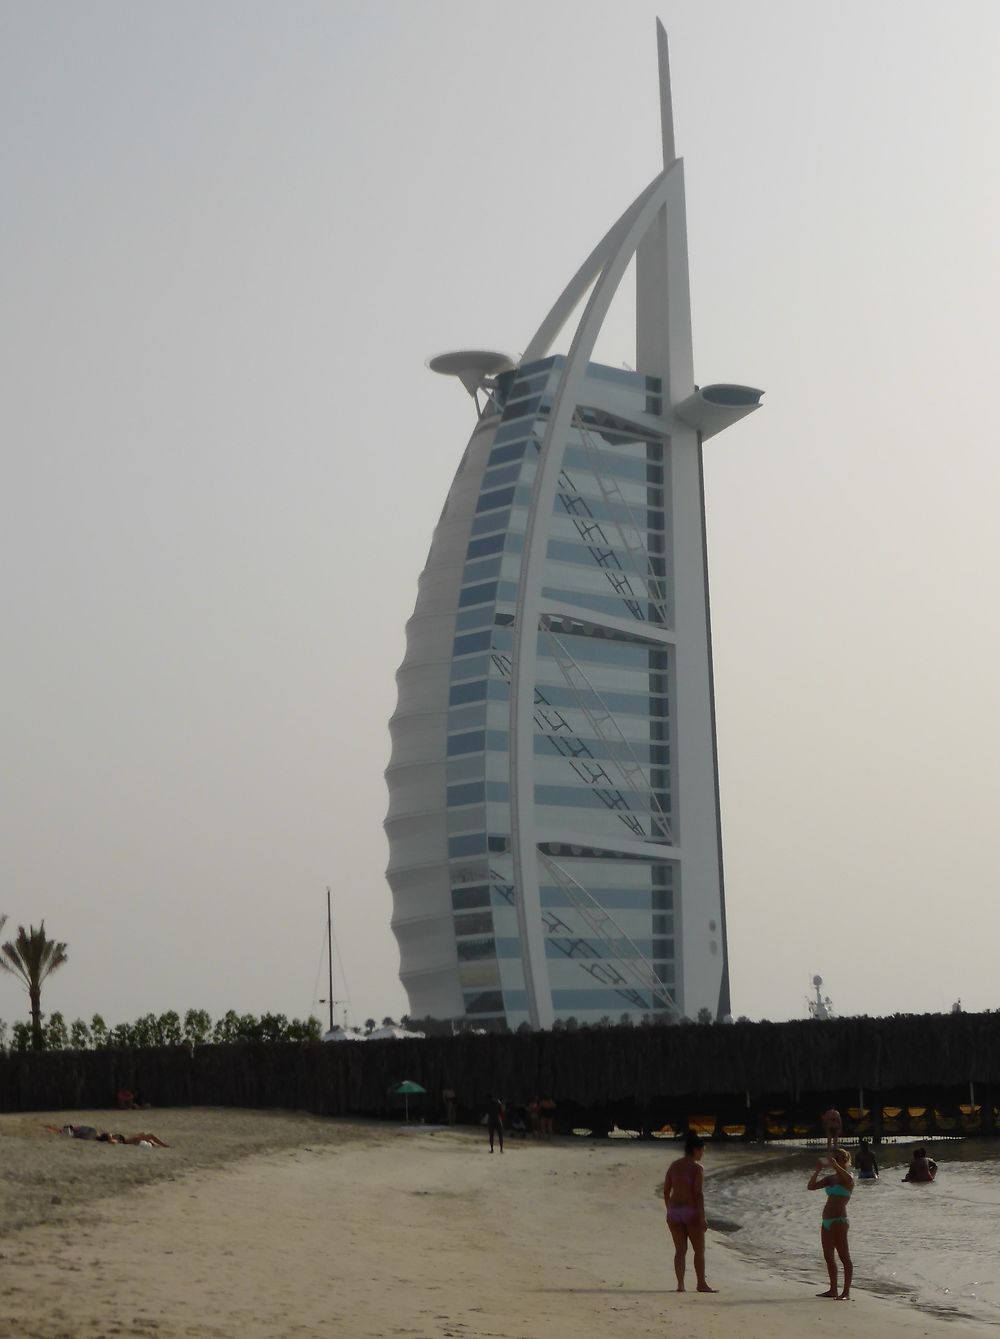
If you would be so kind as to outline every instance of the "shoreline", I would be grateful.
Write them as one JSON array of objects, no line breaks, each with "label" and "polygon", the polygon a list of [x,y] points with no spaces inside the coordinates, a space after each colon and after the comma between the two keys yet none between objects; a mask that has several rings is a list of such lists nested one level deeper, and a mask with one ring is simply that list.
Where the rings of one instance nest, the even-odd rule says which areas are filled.
[{"label": "shoreline", "polygon": [[[438,1130],[260,1111],[164,1109],[148,1111],[0,1116],[0,1193],[35,1221],[13,1228],[0,1201],[1,1339],[110,1339],[110,1335],[155,1335],[157,1339],[375,1339],[404,1335],[411,1339],[576,1339],[583,1333],[650,1339],[668,1323],[674,1339],[801,1339],[801,1334],[842,1336],[845,1321],[880,1339],[960,1338],[969,1322],[936,1316],[862,1290],[848,1312],[815,1298],[822,1262],[813,1283],[800,1283],[745,1255],[724,1232],[709,1230],[708,1276],[719,1295],[676,1294],[659,1190],[671,1147],[633,1145],[627,1154],[612,1141],[513,1141],[491,1158],[484,1133],[467,1127]],[[107,1145],[36,1132],[69,1119],[102,1127],[151,1129],[172,1144],[168,1149]],[[709,1220],[712,1181],[752,1164],[794,1157],[794,1151],[708,1150]]]}]

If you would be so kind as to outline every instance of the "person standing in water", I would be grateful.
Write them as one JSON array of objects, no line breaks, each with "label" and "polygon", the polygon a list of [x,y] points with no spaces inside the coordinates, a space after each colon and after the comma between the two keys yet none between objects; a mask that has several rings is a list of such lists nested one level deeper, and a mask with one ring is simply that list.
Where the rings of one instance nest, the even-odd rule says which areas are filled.
[{"label": "person standing in water", "polygon": [[668,1165],[663,1190],[666,1213],[666,1220],[674,1245],[674,1266],[678,1292],[685,1292],[684,1283],[688,1242],[692,1246],[698,1293],[712,1293],[717,1291],[708,1285],[705,1275],[705,1243],[706,1223],[703,1193],[704,1174],[701,1165],[705,1142],[690,1132],[685,1141],[685,1154]]},{"label": "person standing in water", "polygon": [[905,1182],[928,1183],[934,1180],[937,1172],[937,1163],[926,1155],[926,1151],[923,1147],[919,1147],[914,1150],[906,1175],[901,1179]]},{"label": "person standing in water", "polygon": [[854,1160],[859,1180],[877,1180],[879,1176],[878,1165],[871,1146],[866,1139],[861,1138]]},{"label": "person standing in water", "polygon": [[821,1117],[821,1121],[825,1134],[827,1151],[831,1152],[841,1137],[843,1127],[841,1113],[831,1104],[830,1108],[824,1111]]},{"label": "person standing in water", "polygon": [[[835,1148],[830,1157],[820,1158],[806,1187],[810,1190],[823,1190],[827,1198],[822,1209],[821,1232],[821,1244],[830,1282],[830,1288],[817,1296],[839,1300],[850,1300],[850,1288],[853,1276],[853,1267],[848,1244],[849,1221],[847,1214],[847,1205],[854,1187],[854,1179],[850,1171],[850,1156],[846,1149]],[[844,1281],[842,1292],[837,1291],[838,1280],[837,1259],[838,1254],[843,1268]]]}]

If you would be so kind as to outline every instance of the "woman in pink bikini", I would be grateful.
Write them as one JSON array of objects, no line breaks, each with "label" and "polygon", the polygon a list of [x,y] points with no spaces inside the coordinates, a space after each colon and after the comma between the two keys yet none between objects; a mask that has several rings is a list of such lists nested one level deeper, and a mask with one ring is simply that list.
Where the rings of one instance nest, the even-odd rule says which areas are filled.
[{"label": "woman in pink bikini", "polygon": [[706,1224],[703,1194],[703,1170],[700,1164],[703,1155],[704,1141],[689,1132],[685,1142],[685,1155],[669,1164],[664,1183],[664,1200],[666,1208],[666,1220],[675,1246],[674,1263],[678,1292],[685,1292],[684,1281],[688,1241],[692,1247],[698,1292],[710,1293],[717,1291],[709,1286],[705,1277],[705,1240]]}]

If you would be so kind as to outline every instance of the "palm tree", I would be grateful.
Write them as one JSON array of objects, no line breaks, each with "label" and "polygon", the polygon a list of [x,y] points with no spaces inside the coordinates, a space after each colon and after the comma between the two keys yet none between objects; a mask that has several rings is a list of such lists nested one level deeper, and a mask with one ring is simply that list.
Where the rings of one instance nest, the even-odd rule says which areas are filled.
[{"label": "palm tree", "polygon": [[40,1050],[44,1047],[40,1003],[42,986],[49,975],[67,961],[67,945],[46,938],[43,920],[37,930],[32,925],[27,933],[21,925],[14,941],[5,943],[0,948],[0,968],[17,976],[24,982],[29,994],[33,1048]]}]

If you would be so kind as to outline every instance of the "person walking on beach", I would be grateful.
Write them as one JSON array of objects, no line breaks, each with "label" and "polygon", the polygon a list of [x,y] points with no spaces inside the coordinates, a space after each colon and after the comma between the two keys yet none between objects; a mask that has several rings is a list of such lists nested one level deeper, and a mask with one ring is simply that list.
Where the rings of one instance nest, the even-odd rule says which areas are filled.
[{"label": "person walking on beach", "polygon": [[541,1118],[539,1098],[533,1095],[527,1107],[528,1121],[528,1128],[529,1134],[533,1139],[538,1139],[540,1135],[540,1124]]},{"label": "person walking on beach", "polygon": [[553,1132],[553,1126],[556,1109],[556,1103],[551,1096],[546,1096],[541,1099],[539,1106],[540,1138],[545,1141],[551,1140]]},{"label": "person walking on beach", "polygon": [[685,1154],[668,1165],[663,1191],[666,1212],[666,1220],[674,1245],[674,1266],[678,1292],[684,1292],[687,1248],[691,1243],[698,1293],[712,1293],[717,1291],[708,1285],[705,1275],[705,1243],[706,1223],[703,1193],[704,1174],[701,1165],[704,1149],[704,1141],[690,1132],[685,1141]]},{"label": "person walking on beach", "polygon": [[498,1137],[500,1153],[504,1152],[503,1128],[504,1108],[501,1099],[495,1098],[490,1094],[487,1098],[486,1106],[490,1153],[494,1153],[494,1140]]},{"label": "person walking on beach", "polygon": [[457,1104],[457,1099],[454,1090],[449,1087],[444,1087],[441,1093],[442,1101],[444,1106],[446,1121],[449,1126],[453,1126],[456,1124]]},{"label": "person walking on beach", "polygon": [[[855,1184],[850,1169],[850,1156],[846,1149],[834,1148],[831,1155],[818,1161],[808,1183],[807,1190],[824,1190],[826,1197],[822,1210],[821,1229],[821,1244],[830,1282],[829,1289],[817,1296],[838,1300],[850,1300],[850,1288],[853,1276],[853,1267],[848,1244],[849,1222],[846,1209]],[[837,1255],[841,1261],[844,1277],[843,1290],[838,1294]]]}]

